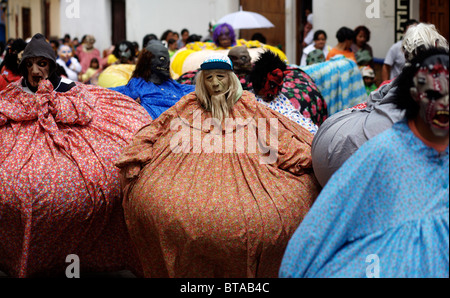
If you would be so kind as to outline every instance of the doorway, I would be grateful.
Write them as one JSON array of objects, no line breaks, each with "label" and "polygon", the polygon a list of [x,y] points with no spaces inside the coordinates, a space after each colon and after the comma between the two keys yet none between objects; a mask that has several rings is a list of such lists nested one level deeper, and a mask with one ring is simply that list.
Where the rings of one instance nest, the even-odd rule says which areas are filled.
[{"label": "doorway", "polygon": [[307,18],[308,14],[313,12],[312,9],[312,0],[296,0],[297,12],[297,27],[296,25],[297,31],[296,35],[297,37],[297,49],[296,62],[299,66],[302,57],[303,49],[304,32],[304,28],[307,22]]},{"label": "doorway", "polygon": [[112,44],[117,44],[126,39],[126,4],[125,0],[112,0]]},{"label": "doorway", "polygon": [[275,25],[275,28],[247,29],[240,30],[240,38],[248,40],[251,40],[255,33],[260,33],[266,38],[266,44],[280,48],[284,53],[286,48],[285,41],[286,28],[285,23],[285,0],[241,0],[240,3],[244,11],[249,11],[258,13],[262,15]]},{"label": "doorway", "polygon": [[24,39],[31,37],[31,10],[32,9],[23,7],[22,10],[22,35]]},{"label": "doorway", "polygon": [[420,17],[420,21],[423,22],[434,24],[441,34],[449,41],[449,0],[422,0],[420,9],[421,13]]}]

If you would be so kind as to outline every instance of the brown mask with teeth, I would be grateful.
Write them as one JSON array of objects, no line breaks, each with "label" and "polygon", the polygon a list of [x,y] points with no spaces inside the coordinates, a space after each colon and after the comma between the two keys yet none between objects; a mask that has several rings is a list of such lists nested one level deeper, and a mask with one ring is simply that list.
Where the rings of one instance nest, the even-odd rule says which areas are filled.
[{"label": "brown mask with teeth", "polygon": [[414,77],[414,86],[410,89],[412,97],[418,104],[420,106],[419,117],[430,127],[430,131],[437,137],[443,137],[448,136],[449,132],[449,70],[440,61],[438,56],[432,56],[424,61],[423,65]]}]

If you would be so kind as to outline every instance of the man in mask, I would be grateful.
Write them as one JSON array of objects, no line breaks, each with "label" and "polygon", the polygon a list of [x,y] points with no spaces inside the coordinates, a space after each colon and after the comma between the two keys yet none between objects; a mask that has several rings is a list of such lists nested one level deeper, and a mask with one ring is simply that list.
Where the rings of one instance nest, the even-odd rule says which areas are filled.
[{"label": "man in mask", "polygon": [[224,55],[214,55],[203,61],[197,80],[195,92],[186,95],[157,119],[140,131],[122,155],[117,165],[121,169],[125,212],[129,229],[141,256],[146,277],[203,278],[241,278],[276,277],[284,249],[292,233],[309,209],[319,191],[311,166],[310,146],[313,136],[287,118],[258,103],[252,93],[243,91],[229,58]]},{"label": "man in mask", "polygon": [[0,96],[0,270],[12,277],[30,277],[63,276],[67,268],[66,257],[73,254],[81,259],[80,272],[104,272],[130,270],[137,275],[141,274],[139,259],[133,251],[123,217],[122,201],[117,169],[114,164],[123,148],[140,128],[152,121],[145,110],[130,98],[103,88],[74,82],[68,79],[59,77],[56,72],[56,54],[42,34],[36,34],[25,48],[19,68],[23,77],[20,81],[9,84]]},{"label": "man in mask", "polygon": [[22,86],[25,92],[34,93],[38,90],[39,83],[44,80],[49,80],[53,86],[54,90],[58,92],[66,92],[75,87],[75,83],[71,80],[58,76],[56,72],[57,63],[56,62],[56,55],[50,44],[46,40],[44,36],[40,34],[36,34],[28,44],[24,51],[19,67],[20,71],[24,78],[22,81]]},{"label": "man in mask", "polygon": [[280,271],[280,277],[309,278],[449,278],[449,96],[449,50],[432,48],[417,54],[404,69],[396,81],[397,88],[392,99],[397,108],[405,112],[406,117],[368,141],[351,156],[331,178],[322,191],[314,205],[289,242]]},{"label": "man in mask", "polygon": [[141,104],[148,112],[153,119],[158,118],[164,112],[175,104],[179,99],[195,90],[195,86],[179,84],[171,78],[170,71],[170,58],[168,50],[161,42],[153,40],[142,51],[130,80],[127,85],[110,89],[117,91],[134,99],[140,102]]}]

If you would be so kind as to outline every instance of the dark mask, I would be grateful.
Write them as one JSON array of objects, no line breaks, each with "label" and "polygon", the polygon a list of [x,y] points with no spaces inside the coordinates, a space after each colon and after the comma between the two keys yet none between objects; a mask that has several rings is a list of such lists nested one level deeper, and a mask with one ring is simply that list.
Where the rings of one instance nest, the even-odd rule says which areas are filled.
[{"label": "dark mask", "polygon": [[131,49],[125,44],[120,44],[119,47],[119,55],[120,63],[125,64],[129,62],[132,55]]},{"label": "dark mask", "polygon": [[150,81],[155,84],[159,85],[170,79],[171,79],[170,70],[170,58],[168,50],[164,45],[158,42],[151,41],[146,49],[152,53],[153,57],[151,61],[151,74]]},{"label": "dark mask", "polygon": [[230,50],[228,56],[233,63],[234,71],[236,74],[240,75],[244,74],[248,74],[250,73],[252,69],[251,58],[247,48],[245,47],[234,47],[234,48]]}]

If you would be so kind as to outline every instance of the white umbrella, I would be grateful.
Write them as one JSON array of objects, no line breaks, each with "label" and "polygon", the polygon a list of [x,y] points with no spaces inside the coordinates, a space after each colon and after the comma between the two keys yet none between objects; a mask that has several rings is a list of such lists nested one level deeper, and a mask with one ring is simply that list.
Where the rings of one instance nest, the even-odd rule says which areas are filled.
[{"label": "white umbrella", "polygon": [[216,24],[221,24],[226,23],[232,26],[235,30],[244,29],[268,28],[275,27],[269,20],[260,14],[253,12],[243,11],[241,6],[239,12],[236,12],[226,15],[219,20]]}]

